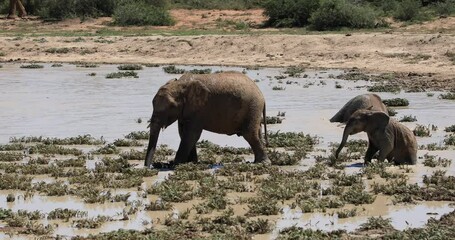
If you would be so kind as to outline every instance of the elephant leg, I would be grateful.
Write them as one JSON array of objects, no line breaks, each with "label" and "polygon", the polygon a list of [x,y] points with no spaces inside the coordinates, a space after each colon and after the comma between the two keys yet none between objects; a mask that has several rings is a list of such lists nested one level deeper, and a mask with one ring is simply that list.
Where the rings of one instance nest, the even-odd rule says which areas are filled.
[{"label": "elephant leg", "polygon": [[[184,163],[189,161],[190,159],[192,160],[196,160],[197,162],[196,148],[196,144],[199,139],[202,132],[202,128],[195,128],[188,124],[187,126],[185,123],[184,127],[182,124],[182,133],[181,140],[175,159],[174,164]],[[190,155],[193,155],[192,158],[190,158]]]},{"label": "elephant leg", "polygon": [[13,19],[17,18],[16,11],[16,0],[10,0],[9,11],[9,13],[7,17],[9,19]]},{"label": "elephant leg", "polygon": [[378,162],[384,162],[385,158],[386,160],[389,154],[393,149],[393,148],[394,147],[386,145],[388,146],[383,147],[385,148],[380,148],[379,150],[379,154],[378,159],[377,157]]},{"label": "elephant leg", "polygon": [[264,147],[261,141],[259,131],[256,131],[256,132],[243,135],[244,139],[248,142],[252,149],[254,153],[255,159],[254,158],[254,163],[265,163],[269,164],[271,162],[270,161],[267,157],[267,155]]},{"label": "elephant leg", "polygon": [[21,2],[21,0],[17,0],[16,2],[16,6],[19,12],[19,17],[24,18],[22,17],[26,17],[27,14],[25,8]]},{"label": "elephant leg", "polygon": [[[198,162],[197,152],[196,147],[196,143],[193,148],[191,150],[189,154],[189,156],[186,162],[192,162],[194,163]],[[184,131],[185,128],[183,123],[182,121],[178,121],[178,129],[180,138],[183,139]]]},{"label": "elephant leg", "polygon": [[374,155],[378,150],[378,148],[376,147],[370,142],[367,150],[365,155],[364,162],[366,164],[372,163],[371,162],[371,160]]}]

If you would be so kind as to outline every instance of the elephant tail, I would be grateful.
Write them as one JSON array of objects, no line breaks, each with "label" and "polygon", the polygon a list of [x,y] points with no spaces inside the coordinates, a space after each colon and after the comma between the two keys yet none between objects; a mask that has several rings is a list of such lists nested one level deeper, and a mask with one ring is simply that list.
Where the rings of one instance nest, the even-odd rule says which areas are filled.
[{"label": "elephant tail", "polygon": [[266,105],[264,102],[263,113],[264,128],[265,136],[265,144],[267,148],[269,146],[268,137],[267,129],[266,110]]}]

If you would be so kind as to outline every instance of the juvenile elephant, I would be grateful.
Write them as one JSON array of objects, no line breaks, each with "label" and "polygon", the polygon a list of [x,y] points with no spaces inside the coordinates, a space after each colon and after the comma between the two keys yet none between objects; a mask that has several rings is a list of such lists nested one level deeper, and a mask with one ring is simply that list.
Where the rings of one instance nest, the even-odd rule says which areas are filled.
[{"label": "juvenile elephant", "polygon": [[383,104],[382,100],[378,95],[374,94],[362,94],[364,95],[359,95],[353,98],[346,103],[330,120],[330,122],[335,122],[346,123],[353,113],[361,109],[367,109],[375,111],[380,111],[385,113],[388,115],[387,107]]},{"label": "juvenile elephant", "polygon": [[365,165],[372,161],[371,160],[374,154],[379,151],[378,161],[384,161],[385,159],[396,164],[416,164],[417,158],[417,141],[412,131],[411,131],[405,126],[394,119],[390,119],[388,115],[383,112],[366,110],[358,110],[350,117],[344,130],[342,141],[336,152],[336,158],[338,158],[339,153],[345,145],[349,135],[352,135],[364,131],[368,134],[369,144],[365,156]]},{"label": "juvenile elephant", "polygon": [[196,143],[200,137],[202,130],[206,130],[217,133],[231,135],[236,134],[244,137],[254,151],[255,163],[268,161],[265,149],[261,139],[261,122],[264,118],[264,128],[267,143],[266,115],[265,100],[261,92],[254,82],[244,74],[237,72],[225,72],[213,74],[185,74],[177,80],[171,80],[160,88],[153,99],[153,113],[151,118],[149,142],[144,166],[150,167],[156,147],[160,129],[165,128],[178,120],[178,128],[181,141],[173,164],[197,161]]}]

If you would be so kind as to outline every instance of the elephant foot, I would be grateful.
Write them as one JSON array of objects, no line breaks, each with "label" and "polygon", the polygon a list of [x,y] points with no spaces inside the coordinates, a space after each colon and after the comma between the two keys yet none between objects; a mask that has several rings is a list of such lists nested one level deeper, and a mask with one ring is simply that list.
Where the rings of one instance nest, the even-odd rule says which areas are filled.
[{"label": "elephant foot", "polygon": [[272,162],[269,160],[271,159],[265,158],[260,160],[255,160],[254,163],[257,164],[261,164],[261,163],[265,165],[272,165]]},{"label": "elephant foot", "polygon": [[8,14],[7,19],[16,19],[19,17],[16,15],[9,15]]}]

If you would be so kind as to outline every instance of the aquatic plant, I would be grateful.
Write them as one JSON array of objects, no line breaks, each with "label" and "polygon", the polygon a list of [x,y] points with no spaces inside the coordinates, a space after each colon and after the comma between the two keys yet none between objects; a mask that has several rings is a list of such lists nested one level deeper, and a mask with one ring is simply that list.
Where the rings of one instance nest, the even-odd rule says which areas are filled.
[{"label": "aquatic plant", "polygon": [[439,166],[446,167],[450,166],[451,162],[451,160],[450,159],[442,158],[441,157],[437,158],[437,156],[429,155],[427,152],[424,156],[424,160],[423,162],[424,166],[433,167]]},{"label": "aquatic plant", "polygon": [[29,64],[27,65],[21,65],[20,68],[29,69],[40,69],[45,67],[43,65],[35,64]]},{"label": "aquatic plant", "polygon": [[431,135],[430,128],[426,126],[418,124],[417,125],[413,131],[413,132],[415,136],[424,137],[430,137]]},{"label": "aquatic plant", "polygon": [[453,92],[446,92],[448,93],[440,94],[439,97],[440,99],[453,100],[455,100],[455,93]]},{"label": "aquatic plant", "polygon": [[455,125],[452,125],[447,127],[443,130],[446,132],[450,132],[455,133]]},{"label": "aquatic plant", "polygon": [[309,134],[305,134],[301,132],[298,133],[294,132],[285,132],[283,133],[278,131],[276,132],[268,132],[269,146],[272,148],[283,147],[287,149],[292,150],[296,148],[307,151],[312,151],[314,145],[318,143],[318,138],[310,136]]},{"label": "aquatic plant", "polygon": [[446,136],[445,136],[444,140],[444,144],[447,145],[455,146],[455,134],[451,134]]},{"label": "aquatic plant", "polygon": [[148,64],[144,64],[144,66],[149,67],[158,67],[161,65],[152,63],[146,63]]},{"label": "aquatic plant", "polygon": [[305,71],[304,67],[300,66],[293,66],[289,67],[282,73],[287,74],[288,74],[289,77],[300,77],[303,72],[305,72]]},{"label": "aquatic plant", "polygon": [[70,193],[69,186],[59,179],[58,181],[50,183],[47,183],[43,181],[36,183],[33,185],[33,189],[48,196],[62,196],[66,195]]},{"label": "aquatic plant", "polygon": [[130,147],[143,146],[143,143],[142,143],[137,140],[121,139],[117,139],[112,143],[117,147]]},{"label": "aquatic plant", "polygon": [[185,70],[183,69],[176,68],[176,66],[174,65],[168,65],[170,66],[163,67],[163,71],[166,73],[171,74],[181,74],[185,73]]},{"label": "aquatic plant", "polygon": [[150,193],[159,195],[163,201],[170,202],[184,202],[193,199],[193,192],[192,194],[193,188],[189,184],[183,181],[175,180],[165,180],[159,184],[151,187],[148,191]]},{"label": "aquatic plant", "polygon": [[48,145],[98,145],[105,144],[106,142],[103,138],[98,139],[93,137],[89,134],[84,134],[86,135],[79,135],[75,137],[59,138],[53,138],[40,136],[38,137],[31,136],[29,137],[20,137],[18,138],[14,137],[10,138],[10,142],[15,143],[42,143]]},{"label": "aquatic plant", "polygon": [[62,219],[67,222],[71,218],[80,218],[85,217],[89,214],[88,213],[87,211],[74,210],[66,208],[58,208],[49,212],[47,218],[48,219],[52,220],[57,219]]},{"label": "aquatic plant", "polygon": [[248,233],[257,234],[265,234],[271,232],[273,227],[272,228],[272,223],[267,219],[258,218],[257,220],[253,220],[247,221],[244,225],[245,229]]},{"label": "aquatic plant", "polygon": [[398,121],[403,122],[413,122],[417,121],[417,118],[415,116],[409,115],[405,115]]},{"label": "aquatic plant", "polygon": [[106,77],[107,79],[122,78],[131,78],[129,77],[135,78],[139,78],[138,74],[136,72],[132,71],[126,71],[124,72],[116,72],[107,74]]},{"label": "aquatic plant", "polygon": [[444,146],[440,144],[436,143],[429,143],[431,144],[423,145],[419,146],[419,149],[422,150],[434,151],[439,150],[446,150],[449,148],[446,146]]},{"label": "aquatic plant", "polygon": [[279,116],[275,116],[269,117],[271,116],[266,116],[266,123],[269,124],[281,124],[283,119],[284,118],[277,117]]},{"label": "aquatic plant", "polygon": [[391,107],[400,107],[407,106],[409,105],[409,101],[407,99],[401,98],[395,98],[391,99],[387,99],[383,100],[383,102],[386,106]]},{"label": "aquatic plant", "polygon": [[384,219],[382,216],[378,216],[380,217],[372,217],[368,218],[367,222],[362,224],[361,225],[359,229],[363,231],[370,230],[382,230],[387,231],[394,230],[394,229],[391,223],[391,219],[389,218]]},{"label": "aquatic plant", "polygon": [[94,154],[119,154],[120,152],[120,150],[113,144],[108,144],[95,150],[90,153]]},{"label": "aquatic plant", "polygon": [[354,208],[350,210],[344,209],[340,211],[337,211],[336,213],[338,217],[338,218],[342,219],[340,218],[346,218],[353,217],[357,215],[357,210],[358,209]]},{"label": "aquatic plant", "polygon": [[193,69],[186,72],[188,72],[194,74],[210,74],[212,71],[212,69],[208,68],[204,69]]},{"label": "aquatic plant", "polygon": [[298,163],[301,160],[306,157],[306,152],[303,150],[296,150],[292,155],[287,152],[282,152],[274,150],[268,150],[267,156],[273,165],[277,165],[281,166],[286,165],[294,165]]},{"label": "aquatic plant", "polygon": [[370,92],[387,92],[398,93],[402,90],[401,89],[398,85],[396,85],[379,84],[372,86],[367,89]]},{"label": "aquatic plant", "polygon": [[16,152],[0,152],[0,161],[3,162],[15,162],[23,160],[24,154]]},{"label": "aquatic plant", "polygon": [[172,204],[161,200],[155,200],[157,201],[153,201],[149,204],[145,205],[145,210],[148,211],[165,211],[170,210],[173,208]]},{"label": "aquatic plant", "polygon": [[120,70],[131,70],[129,71],[137,70],[141,70],[144,68],[139,64],[123,64],[125,65],[121,65],[117,67],[119,71]]},{"label": "aquatic plant", "polygon": [[76,66],[76,67],[89,68],[93,68],[100,67],[97,64],[93,63],[79,62],[81,63],[77,63]]},{"label": "aquatic plant", "polygon": [[248,206],[249,209],[245,216],[269,215],[276,215],[280,212],[281,208],[277,206],[278,202],[275,200],[262,197],[257,197],[250,200]]},{"label": "aquatic plant", "polygon": [[47,145],[39,143],[29,148],[29,154],[46,154],[50,155],[54,154],[65,155],[73,155],[78,156],[83,154],[82,150],[74,148],[66,148],[61,146],[53,145]]},{"label": "aquatic plant", "polygon": [[125,136],[126,139],[139,140],[148,140],[149,138],[149,131],[133,131]]},{"label": "aquatic plant", "polygon": [[376,198],[377,197],[365,191],[363,186],[359,184],[356,184],[344,191],[341,197],[342,200],[348,203],[350,203],[356,205],[365,204],[369,204],[373,203]]},{"label": "aquatic plant", "polygon": [[286,88],[282,86],[273,86],[272,90],[285,90]]},{"label": "aquatic plant", "polygon": [[307,228],[303,229],[305,228],[295,226],[289,227],[280,230],[277,240],[283,240],[306,239],[316,240],[331,239],[341,239],[344,234],[346,234],[346,230],[338,230],[330,232],[326,232],[318,229],[319,230],[314,230]]},{"label": "aquatic plant", "polygon": [[387,111],[390,117],[391,116],[395,116],[397,113],[398,112],[394,109],[389,107],[387,107]]},{"label": "aquatic plant", "polygon": [[89,228],[93,229],[98,228],[103,224],[108,221],[112,221],[112,218],[108,216],[96,216],[98,217],[82,219],[74,220],[72,224],[75,227],[80,229],[81,228]]},{"label": "aquatic plant", "polygon": [[57,63],[55,63],[50,66],[52,67],[63,67],[63,64]]},{"label": "aquatic plant", "polygon": [[13,174],[7,174],[9,173],[1,174],[0,172],[0,189],[3,190],[13,189],[26,190],[31,189],[32,185],[31,183],[33,178],[28,176]]}]

